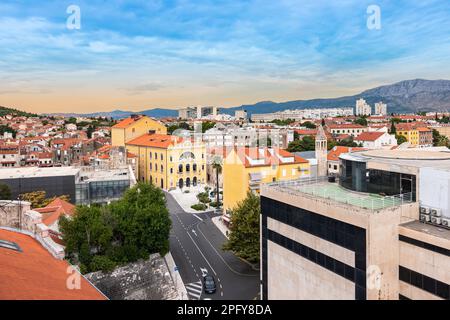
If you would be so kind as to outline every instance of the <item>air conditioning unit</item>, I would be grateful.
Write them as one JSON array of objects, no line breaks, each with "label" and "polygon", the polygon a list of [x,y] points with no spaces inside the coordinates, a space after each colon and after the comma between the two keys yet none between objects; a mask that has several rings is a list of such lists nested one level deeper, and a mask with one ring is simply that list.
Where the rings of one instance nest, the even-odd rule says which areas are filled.
[{"label": "air conditioning unit", "polygon": [[450,219],[444,218],[442,218],[442,225],[448,228],[450,228]]},{"label": "air conditioning unit", "polygon": [[431,220],[432,223],[435,224],[440,225],[442,221],[442,219],[437,217],[432,217]]},{"label": "air conditioning unit", "polygon": [[420,217],[420,221],[425,222],[429,222],[431,221],[431,217],[430,216],[425,214],[421,214]]},{"label": "air conditioning unit", "polygon": [[423,214],[430,214],[430,208],[428,207],[422,207],[424,206],[420,207],[420,213]]},{"label": "air conditioning unit", "polygon": [[430,211],[432,216],[439,217],[443,216],[442,215],[441,209],[433,208],[431,208]]}]

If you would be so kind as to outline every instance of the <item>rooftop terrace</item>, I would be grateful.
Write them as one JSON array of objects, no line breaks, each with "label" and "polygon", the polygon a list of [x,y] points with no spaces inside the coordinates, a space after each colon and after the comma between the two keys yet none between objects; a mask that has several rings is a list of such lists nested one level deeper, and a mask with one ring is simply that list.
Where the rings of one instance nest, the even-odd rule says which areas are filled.
[{"label": "rooftop terrace", "polygon": [[309,196],[327,199],[364,209],[375,211],[385,209],[391,207],[395,207],[400,206],[406,203],[411,203],[411,194],[407,194],[392,196],[384,196],[377,194],[355,192],[342,187],[337,183],[331,183],[323,178],[318,178],[316,179],[304,179],[292,181],[272,183],[267,185],[267,187],[280,191],[289,193],[295,195]]}]

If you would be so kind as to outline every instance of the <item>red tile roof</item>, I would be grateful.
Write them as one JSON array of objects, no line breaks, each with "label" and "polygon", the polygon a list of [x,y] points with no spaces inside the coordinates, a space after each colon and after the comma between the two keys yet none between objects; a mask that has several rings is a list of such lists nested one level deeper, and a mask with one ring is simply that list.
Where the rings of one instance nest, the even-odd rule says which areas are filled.
[{"label": "red tile roof", "polygon": [[355,138],[355,141],[375,141],[385,134],[384,132],[363,132]]},{"label": "red tile roof", "polygon": [[68,277],[71,275],[67,272],[69,265],[67,261],[55,259],[39,242],[27,235],[5,230],[0,230],[0,239],[16,243],[21,248],[22,252],[12,250],[0,247],[0,300],[105,300],[106,298],[93,286],[83,277],[81,277],[80,288],[71,290],[67,286]]},{"label": "red tile roof", "polygon": [[365,127],[358,124],[331,124],[327,126],[329,127],[327,128],[332,129],[360,129],[365,128]]},{"label": "red tile roof", "polygon": [[165,149],[174,144],[183,142],[183,138],[175,136],[170,135],[154,134],[145,134],[141,136],[126,143],[128,145],[133,145],[137,146],[150,147],[161,148]]},{"label": "red tile roof", "polygon": [[338,161],[341,154],[354,152],[367,150],[368,149],[357,147],[350,147],[340,146],[336,146],[328,153],[327,160],[330,161]]},{"label": "red tile roof", "polygon": [[131,117],[124,119],[112,127],[113,128],[117,128],[124,129],[128,127],[129,126],[142,118],[142,116],[138,116],[136,117]]},{"label": "red tile roof", "polygon": [[43,208],[35,209],[34,210],[42,214],[42,220],[45,225],[49,226],[58,220],[63,215],[68,216],[72,216],[75,211],[75,206],[72,204],[59,198],[57,198]]}]

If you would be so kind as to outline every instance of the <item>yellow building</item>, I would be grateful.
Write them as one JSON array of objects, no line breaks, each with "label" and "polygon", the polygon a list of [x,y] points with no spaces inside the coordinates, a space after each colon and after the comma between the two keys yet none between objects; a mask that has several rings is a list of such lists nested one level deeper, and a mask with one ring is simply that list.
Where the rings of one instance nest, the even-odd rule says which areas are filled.
[{"label": "yellow building", "polygon": [[396,134],[404,136],[411,145],[412,146],[416,146],[420,145],[420,139],[419,130],[410,124],[408,123],[401,123],[396,126],[397,131]]},{"label": "yellow building", "polygon": [[153,132],[157,134],[167,134],[167,128],[161,123],[146,116],[138,115],[134,115],[124,120],[113,126],[111,130],[112,142],[112,146],[125,146],[126,142],[148,133]]},{"label": "yellow building", "polygon": [[245,199],[248,191],[249,190],[259,194],[261,184],[279,181],[295,180],[310,175],[310,166],[308,161],[284,150],[276,148],[235,148],[226,156],[223,167],[223,176],[224,210],[226,212],[232,209],[241,201]]},{"label": "yellow building", "polygon": [[126,150],[138,156],[137,174],[139,181],[151,183],[165,190],[171,190],[179,187],[184,188],[206,183],[206,149],[204,143],[200,141],[196,142],[189,138],[186,139],[170,135],[152,134],[145,134],[126,143]]}]

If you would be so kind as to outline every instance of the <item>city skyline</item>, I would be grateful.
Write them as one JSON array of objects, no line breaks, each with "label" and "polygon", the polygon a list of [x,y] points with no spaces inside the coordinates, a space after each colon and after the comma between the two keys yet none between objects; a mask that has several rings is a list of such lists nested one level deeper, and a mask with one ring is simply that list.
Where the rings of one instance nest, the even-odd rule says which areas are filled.
[{"label": "city skyline", "polygon": [[217,105],[223,107],[231,107],[268,100],[277,101],[336,97],[357,94],[369,88],[413,78],[444,79],[450,72],[446,59],[450,53],[450,22],[446,17],[450,4],[432,0],[412,3],[401,0],[395,4],[384,1],[376,2],[381,11],[381,29],[371,31],[367,26],[368,8],[373,2],[348,0],[330,4],[325,1],[305,4],[301,1],[284,0],[277,3],[266,1],[225,2],[199,1],[129,1],[125,2],[77,1],[81,13],[81,30],[67,29],[68,8],[71,3],[48,1],[39,4],[5,1],[0,6],[0,63],[3,85],[0,91],[0,104],[39,113],[52,112],[98,112],[118,109],[134,111],[156,108],[176,108],[192,105]]}]

